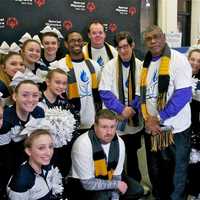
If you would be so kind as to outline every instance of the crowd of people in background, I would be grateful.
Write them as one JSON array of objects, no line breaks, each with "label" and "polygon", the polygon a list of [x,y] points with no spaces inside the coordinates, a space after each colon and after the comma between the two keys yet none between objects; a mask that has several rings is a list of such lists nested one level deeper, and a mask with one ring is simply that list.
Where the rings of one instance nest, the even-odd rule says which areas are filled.
[{"label": "crowd of people in background", "polygon": [[[141,183],[142,175],[138,164],[140,159],[137,152],[141,147],[141,137],[144,137],[147,161],[148,174],[150,179],[152,195],[157,200],[186,200],[189,194],[192,200],[200,200],[200,188],[198,184],[200,177],[200,46],[196,45],[189,48],[187,55],[182,54],[168,46],[165,35],[160,27],[152,25],[144,31],[143,38],[147,51],[143,61],[136,58],[134,37],[127,31],[118,31],[113,39],[114,47],[106,41],[106,34],[102,22],[94,20],[88,26],[88,36],[89,42],[86,42],[80,32],[74,31],[69,32],[64,38],[57,29],[47,26],[38,35],[32,36],[26,32],[21,38],[10,46],[4,40],[0,47],[0,200],[39,200],[62,199],[77,200],[81,198],[89,200],[129,200],[144,199],[149,193]],[[62,52],[60,46],[62,39],[66,50]]]}]

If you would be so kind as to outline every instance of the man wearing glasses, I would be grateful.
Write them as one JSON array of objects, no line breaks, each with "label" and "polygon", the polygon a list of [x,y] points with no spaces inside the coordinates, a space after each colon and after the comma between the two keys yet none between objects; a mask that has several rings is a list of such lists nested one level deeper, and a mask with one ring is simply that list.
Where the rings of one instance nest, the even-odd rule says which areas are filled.
[{"label": "man wearing glasses", "polygon": [[189,102],[190,102],[192,96],[191,79],[191,67],[186,57],[178,52],[169,48],[166,42],[165,36],[160,27],[154,25],[147,28],[144,33],[144,40],[148,51],[145,57],[141,75],[141,109],[145,122],[146,132],[147,130],[146,139],[147,159],[150,179],[152,184],[154,196],[156,200],[182,200],[186,199],[185,194],[185,190],[187,174],[187,169],[189,160],[190,144],[190,135],[191,115]]}]

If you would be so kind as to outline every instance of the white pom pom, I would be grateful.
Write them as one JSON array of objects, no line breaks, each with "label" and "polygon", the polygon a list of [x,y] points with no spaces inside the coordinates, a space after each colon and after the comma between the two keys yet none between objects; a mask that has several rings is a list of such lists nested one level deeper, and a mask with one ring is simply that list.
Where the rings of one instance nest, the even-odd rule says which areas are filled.
[{"label": "white pom pom", "polygon": [[54,144],[56,148],[61,147],[71,141],[73,135],[71,134],[74,132],[75,128],[76,120],[74,119],[74,115],[68,110],[62,110],[61,108],[55,107],[51,109],[48,109],[45,114],[45,118],[49,121],[54,129],[52,136],[54,140]]},{"label": "white pom pom", "polygon": [[52,193],[53,195],[62,194],[64,188],[63,187],[62,180],[62,176],[57,167],[53,168],[55,169],[52,169],[51,177],[49,177],[51,181],[52,187]]}]

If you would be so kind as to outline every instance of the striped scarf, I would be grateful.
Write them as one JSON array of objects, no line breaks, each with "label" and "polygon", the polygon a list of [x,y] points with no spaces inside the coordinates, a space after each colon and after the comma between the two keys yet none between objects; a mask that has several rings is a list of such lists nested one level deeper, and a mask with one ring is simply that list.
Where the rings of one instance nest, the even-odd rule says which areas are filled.
[{"label": "striped scarf", "polygon": [[107,160],[103,149],[100,141],[93,130],[90,130],[88,133],[92,146],[93,154],[94,165],[95,171],[95,176],[96,178],[100,178],[106,180],[112,180],[113,174],[117,166],[119,158],[119,143],[117,135],[115,135],[115,136],[111,142],[109,152],[108,158]]},{"label": "striped scarf", "polygon": [[[128,106],[132,102],[135,96],[135,73],[136,69],[135,58],[134,54],[133,54],[130,61],[130,65],[128,79]],[[125,98],[123,82],[123,76],[122,61],[120,57],[118,55],[118,63],[117,72],[117,76],[116,81],[117,79],[119,97],[120,101],[125,105]],[[138,114],[137,112],[132,118],[128,120],[128,124],[131,126],[138,126],[139,123]]]},{"label": "striped scarf", "polygon": [[[67,54],[66,57],[66,64],[69,69],[68,76],[68,96],[69,102],[73,104],[77,110],[80,110],[81,105],[80,104],[80,99],[77,82],[76,77],[73,66],[71,58],[69,54]],[[102,105],[100,97],[98,90],[98,82],[94,67],[89,59],[85,59],[86,64],[89,70],[91,75],[92,87],[92,91],[94,102],[96,112],[97,111],[101,109]]]},{"label": "striped scarf", "polygon": [[[90,42],[85,46],[87,47],[87,51],[85,53],[85,58],[89,58],[92,59],[91,44],[91,42]],[[106,51],[107,55],[108,55],[110,61],[113,57],[113,55],[111,50],[109,44],[105,42],[104,44]]]},{"label": "striped scarf", "polygon": [[[167,93],[170,79],[169,72],[169,65],[171,56],[171,52],[170,49],[167,44],[166,45],[161,55],[161,60],[159,69],[158,82],[158,89],[157,106],[157,110],[159,111],[163,109],[165,107],[167,99]],[[148,69],[150,65],[152,58],[152,54],[148,51],[145,57],[141,74],[140,86],[141,86],[140,90],[141,92],[141,108],[142,114],[144,119],[147,120],[149,114],[147,110],[146,103],[146,89]],[[157,135],[151,136],[152,146],[152,151],[156,151],[164,148],[173,143],[173,137],[172,132],[171,130],[159,135]]]}]

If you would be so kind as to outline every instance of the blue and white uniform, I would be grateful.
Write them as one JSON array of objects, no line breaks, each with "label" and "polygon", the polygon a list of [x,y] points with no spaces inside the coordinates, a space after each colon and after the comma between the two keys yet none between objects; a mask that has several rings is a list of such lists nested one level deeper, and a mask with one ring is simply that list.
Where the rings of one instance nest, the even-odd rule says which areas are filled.
[{"label": "blue and white uniform", "polygon": [[[44,116],[44,110],[38,106],[29,114],[28,119],[26,122],[21,120],[18,116],[16,112],[16,107],[14,104],[13,106],[6,108],[3,115],[3,125],[1,129],[0,130],[0,145],[3,148],[4,145],[9,145],[11,149],[11,161],[12,165],[10,165],[14,168],[18,166],[24,161],[25,155],[24,151],[23,142],[25,138],[25,136],[21,136],[20,133],[24,127],[27,122],[32,118],[43,118]],[[7,157],[7,155],[4,156]]]},{"label": "blue and white uniform", "polygon": [[66,98],[62,98],[59,96],[58,95],[55,101],[56,102],[51,103],[44,94],[42,94],[42,98],[39,103],[38,106],[39,106],[45,110],[50,108],[59,107],[64,110],[70,110],[76,120],[75,129],[73,133],[73,137],[72,140],[65,145],[61,147],[57,148],[54,148],[54,152],[52,160],[51,160],[53,165],[58,167],[63,177],[67,176],[71,166],[71,150],[73,142],[78,136],[79,134],[77,130],[79,129],[80,125],[80,120],[79,111],[74,110],[74,109],[71,104],[70,105],[68,101]]},{"label": "blue and white uniform", "polygon": [[55,174],[54,168],[50,165],[42,167],[42,172],[41,174],[37,174],[27,161],[20,166],[20,167],[16,173],[12,176],[10,181],[8,185],[8,190],[7,188],[9,199],[12,200],[56,200],[60,199],[60,198],[53,195],[52,193],[52,189],[54,185],[53,181]]},{"label": "blue and white uniform", "polygon": [[26,156],[24,152],[23,141],[24,143],[24,137],[19,135],[22,129],[23,129],[25,124],[29,121],[30,118],[43,118],[44,116],[44,111],[40,107],[36,107],[29,115],[27,122],[24,122],[18,118],[16,111],[16,106],[14,105],[6,108],[3,115],[3,125],[1,129],[0,130],[0,190],[6,191],[5,190],[5,188],[12,173],[16,168],[20,166],[21,163],[25,161]]}]

